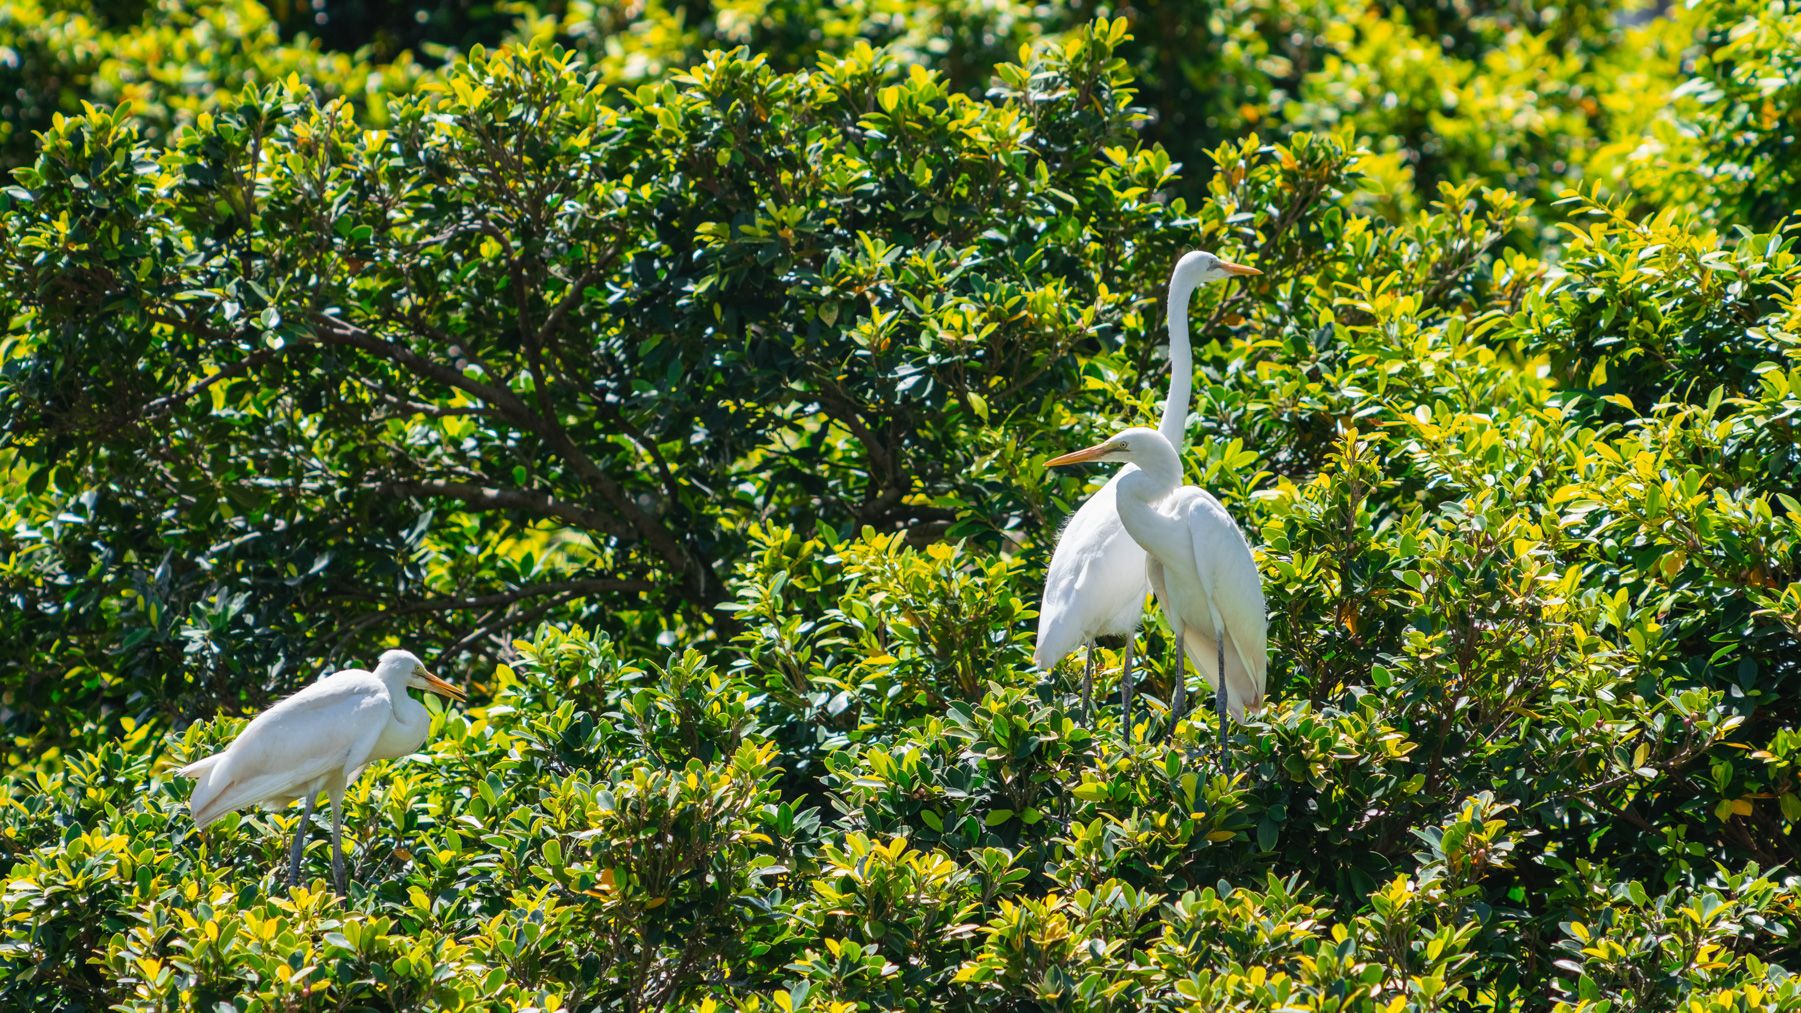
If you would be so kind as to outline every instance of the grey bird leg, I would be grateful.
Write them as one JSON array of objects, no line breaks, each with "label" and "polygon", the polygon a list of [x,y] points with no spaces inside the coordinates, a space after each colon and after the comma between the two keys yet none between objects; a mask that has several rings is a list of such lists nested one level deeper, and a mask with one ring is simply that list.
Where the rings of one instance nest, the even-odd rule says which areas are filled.
[{"label": "grey bird leg", "polygon": [[1182,630],[1172,625],[1174,636],[1173,683],[1170,699],[1168,734],[1172,737],[1176,726],[1186,707],[1186,691],[1185,676],[1186,656],[1184,648]]},{"label": "grey bird leg", "polygon": [[1081,712],[1084,723],[1092,725],[1093,721],[1092,699],[1093,685],[1093,674],[1095,665],[1094,652],[1094,645],[1092,641],[1088,645],[1086,656],[1086,662],[1081,687]]},{"label": "grey bird leg", "polygon": [[1133,693],[1132,678],[1132,656],[1135,636],[1128,636],[1123,655],[1120,688],[1121,703],[1124,723],[1124,737],[1127,742],[1131,741],[1133,727],[1132,712]]},{"label": "grey bird leg", "polygon": [[298,824],[291,852],[289,883],[291,889],[298,885],[302,854],[310,820],[316,801],[316,793],[309,792],[305,798],[303,812]]},{"label": "grey bird leg", "polygon": [[1216,640],[1217,647],[1218,681],[1216,693],[1216,706],[1219,724],[1219,741],[1222,769],[1229,772],[1230,764],[1227,752],[1227,723],[1228,717],[1227,694],[1224,667],[1225,656],[1223,631],[1219,631]]},{"label": "grey bird leg", "polygon": [[332,824],[333,878],[340,897],[347,897],[347,884],[344,858],[341,845],[342,816],[341,811],[342,801],[341,797],[334,797],[332,801]]}]

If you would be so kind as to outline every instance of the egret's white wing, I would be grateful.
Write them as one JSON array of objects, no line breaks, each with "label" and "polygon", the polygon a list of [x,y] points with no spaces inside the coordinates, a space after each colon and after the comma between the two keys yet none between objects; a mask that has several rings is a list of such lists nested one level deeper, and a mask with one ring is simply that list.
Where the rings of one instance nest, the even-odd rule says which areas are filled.
[{"label": "egret's white wing", "polygon": [[255,718],[223,752],[182,769],[200,777],[189,803],[197,826],[203,827],[229,812],[258,803],[285,804],[333,773],[342,777],[363,764],[394,713],[386,685],[367,672],[348,669],[332,675],[283,700]]},{"label": "egret's white wing", "polygon": [[1146,553],[1146,570],[1149,586],[1160,607],[1167,613],[1171,606],[1167,590],[1163,564],[1154,556]]},{"label": "egret's white wing", "polygon": [[[1196,487],[1182,487],[1172,498],[1171,508],[1187,524],[1196,572],[1202,576],[1202,586],[1225,631],[1227,651],[1226,679],[1229,705],[1237,714],[1260,705],[1267,685],[1267,614],[1258,571],[1251,548],[1231,516],[1213,496]],[[1212,685],[1216,685],[1218,658],[1212,615],[1185,616],[1185,639],[1190,657]]]},{"label": "egret's white wing", "polygon": [[1133,634],[1139,625],[1146,591],[1145,553],[1126,532],[1117,512],[1117,488],[1121,477],[1134,469],[1127,467],[1080,505],[1059,536],[1046,576],[1033,662],[1047,672],[1069,653],[1098,636]]}]

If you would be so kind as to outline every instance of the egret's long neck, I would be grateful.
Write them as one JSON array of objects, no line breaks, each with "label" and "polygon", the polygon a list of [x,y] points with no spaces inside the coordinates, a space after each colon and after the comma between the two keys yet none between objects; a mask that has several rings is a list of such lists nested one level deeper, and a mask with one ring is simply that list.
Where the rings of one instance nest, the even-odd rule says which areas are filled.
[{"label": "egret's long neck", "polygon": [[1147,449],[1140,450],[1131,462],[1137,466],[1135,470],[1123,477],[1120,482],[1119,499],[1155,503],[1163,499],[1176,489],[1181,479],[1180,461],[1174,447],[1169,444],[1146,440]]},{"label": "egret's long neck", "polygon": [[397,671],[393,673],[381,672],[377,673],[388,687],[392,707],[397,721],[403,725],[410,727],[419,722],[429,723],[429,711],[408,692],[407,678],[403,671]]},{"label": "egret's long neck", "polygon": [[1188,411],[1193,389],[1193,355],[1189,336],[1188,307],[1196,286],[1193,282],[1172,276],[1167,297],[1167,324],[1169,335],[1169,357],[1171,372],[1167,398],[1158,431],[1178,450],[1185,446]]},{"label": "egret's long neck", "polygon": [[1181,538],[1182,534],[1171,529],[1175,521],[1157,510],[1157,505],[1176,490],[1180,482],[1180,461],[1173,447],[1165,444],[1133,461],[1138,466],[1121,477],[1117,492],[1117,508],[1122,524],[1133,539],[1148,552],[1159,555],[1162,544]]}]

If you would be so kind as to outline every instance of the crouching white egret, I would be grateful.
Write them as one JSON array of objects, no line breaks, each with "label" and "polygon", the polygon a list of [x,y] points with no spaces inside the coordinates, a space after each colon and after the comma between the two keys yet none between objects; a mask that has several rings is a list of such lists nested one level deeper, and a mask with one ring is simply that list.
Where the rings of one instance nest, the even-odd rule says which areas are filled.
[{"label": "crouching white egret", "polygon": [[277,810],[298,799],[305,805],[291,850],[289,885],[296,885],[308,826],[319,792],[329,793],[332,806],[333,879],[340,893],[347,892],[341,844],[342,800],[348,786],[369,762],[399,758],[415,751],[424,743],[431,722],[428,710],[407,692],[411,687],[462,701],[465,693],[427,670],[417,657],[404,650],[389,650],[382,655],[374,672],[351,668],[333,673],[282,700],[252,720],[225,750],[177,769],[176,774],[197,780],[189,802],[196,826],[202,829],[226,814],[254,804]]},{"label": "crouching white egret", "polygon": [[[1131,674],[1132,643],[1141,620],[1148,587],[1145,555],[1122,527],[1116,501],[1118,483],[1129,470],[1123,470],[1079,507],[1060,535],[1047,572],[1034,655],[1035,666],[1047,673],[1079,645],[1088,648],[1083,680],[1083,710],[1090,709],[1095,638],[1105,636],[1125,636],[1120,688],[1124,725],[1130,738],[1132,685]],[[1169,282],[1166,306],[1171,377],[1159,430],[1173,447],[1184,446],[1188,407],[1192,392],[1193,359],[1187,318],[1192,295],[1199,287],[1239,276],[1258,276],[1261,272],[1202,251],[1190,251],[1177,262]]]},{"label": "crouching white egret", "polygon": [[[1118,515],[1127,534],[1147,555],[1148,579],[1177,641],[1204,676],[1208,662],[1215,662],[1216,705],[1223,762],[1228,713],[1238,716],[1262,703],[1267,675],[1267,620],[1260,576],[1249,544],[1226,510],[1213,496],[1198,487],[1181,485],[1181,463],[1172,443],[1157,431],[1134,426],[1101,443],[1048,461],[1047,467],[1099,461],[1136,465],[1116,478]],[[1171,698],[1171,728],[1184,710],[1186,665],[1179,658]]]}]

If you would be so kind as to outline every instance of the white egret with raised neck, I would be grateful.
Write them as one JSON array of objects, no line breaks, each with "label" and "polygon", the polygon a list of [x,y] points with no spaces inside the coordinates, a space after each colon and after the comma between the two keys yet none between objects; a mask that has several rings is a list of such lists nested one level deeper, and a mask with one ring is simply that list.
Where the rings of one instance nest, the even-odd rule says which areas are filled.
[{"label": "white egret with raised neck", "polygon": [[[1267,617],[1260,576],[1252,550],[1236,523],[1216,498],[1198,487],[1183,485],[1180,458],[1169,440],[1156,430],[1135,426],[1099,444],[1052,459],[1047,468],[1097,461],[1133,465],[1114,480],[1118,515],[1124,530],[1148,558],[1148,578],[1178,644],[1205,678],[1208,661],[1213,663],[1222,763],[1225,755],[1227,720],[1261,704],[1267,680]],[[1171,698],[1171,729],[1184,710],[1185,666],[1179,656]]]},{"label": "white egret with raised neck", "polygon": [[[1125,533],[1116,504],[1119,483],[1129,473],[1125,468],[1081,505],[1060,534],[1047,572],[1034,655],[1034,666],[1047,673],[1079,646],[1087,649],[1082,688],[1084,711],[1091,710],[1094,641],[1100,637],[1125,636],[1120,686],[1123,725],[1128,739],[1132,728],[1132,644],[1142,619],[1145,597],[1150,591],[1145,552]],[[1233,277],[1258,276],[1262,272],[1203,251],[1190,251],[1179,260],[1170,277],[1166,304],[1171,375],[1159,431],[1177,451],[1185,445],[1188,408],[1193,389],[1193,356],[1187,317],[1192,294],[1201,287]]]},{"label": "white egret with raised neck", "polygon": [[417,657],[404,650],[387,650],[373,672],[350,668],[326,676],[269,708],[252,720],[224,750],[177,769],[176,774],[197,780],[189,802],[196,826],[202,829],[232,811],[255,805],[278,810],[297,800],[304,803],[290,858],[289,884],[296,885],[310,818],[321,791],[329,795],[332,807],[332,877],[340,893],[347,892],[341,842],[342,804],[345,791],[368,763],[407,756],[423,745],[431,722],[430,712],[407,691],[414,688],[462,701],[465,693],[427,670]]}]

